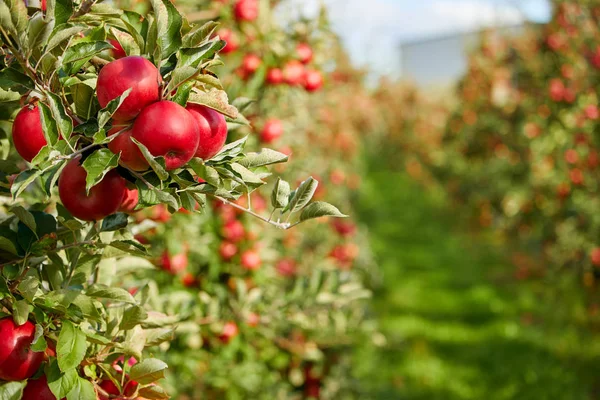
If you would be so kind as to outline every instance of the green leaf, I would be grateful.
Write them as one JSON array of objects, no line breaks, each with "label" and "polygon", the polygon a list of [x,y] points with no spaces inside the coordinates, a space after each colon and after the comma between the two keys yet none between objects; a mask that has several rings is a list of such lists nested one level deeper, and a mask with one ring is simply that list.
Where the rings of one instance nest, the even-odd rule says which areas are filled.
[{"label": "green leaf", "polygon": [[95,55],[100,53],[105,50],[112,49],[112,45],[110,43],[103,41],[98,41],[94,42],[81,42],[74,45],[68,48],[65,52],[63,56],[63,64],[73,63],[77,61],[81,61],[85,60],[85,62],[91,59]]},{"label": "green leaf", "polygon": [[87,28],[82,25],[75,25],[67,23],[56,26],[51,34],[45,49],[45,52],[49,52],[60,45],[65,41],[73,37]]},{"label": "green leaf", "polygon": [[[189,66],[177,67],[171,74],[171,78],[167,87],[167,92],[170,93],[178,88],[196,75],[200,73],[199,69]],[[188,94],[189,97],[189,91]]]},{"label": "green leaf", "polygon": [[87,172],[86,181],[86,190],[89,195],[90,189],[101,181],[109,171],[117,167],[119,159],[119,155],[114,153],[105,147],[96,151],[86,158],[82,165]]},{"label": "green leaf", "polygon": [[43,174],[43,171],[33,169],[35,170],[27,170],[20,173],[17,177],[13,183],[11,187],[11,191],[13,199],[15,199],[32,183],[40,176]]},{"label": "green leaf", "polygon": [[21,94],[17,92],[0,88],[0,103],[5,103],[16,102],[20,100],[21,98]]},{"label": "green leaf", "polygon": [[13,89],[17,91],[26,90],[32,90],[34,87],[33,81],[28,76],[13,68],[4,68],[0,73],[0,87],[7,89]]},{"label": "green leaf", "polygon": [[64,372],[75,369],[82,361],[85,355],[87,349],[86,334],[68,320],[63,320],[62,325],[57,344],[57,353],[58,365],[61,371]]},{"label": "green leaf", "polygon": [[265,184],[258,176],[243,166],[237,163],[232,163],[229,167],[240,176],[243,184],[248,187],[253,189]]},{"label": "green leaf", "polygon": [[125,330],[129,330],[148,318],[148,313],[141,307],[136,305],[126,309],[123,315],[123,318],[120,324],[120,329]]},{"label": "green leaf", "polygon": [[21,400],[23,395],[23,391],[28,381],[14,381],[12,382],[7,382],[0,385],[0,399],[5,400]]},{"label": "green leaf", "polygon": [[194,158],[188,162],[188,166],[201,178],[209,184],[215,187],[219,187],[221,184],[220,176],[217,170],[203,163],[200,158]]},{"label": "green leaf", "polygon": [[[113,287],[109,287],[102,285],[91,285],[87,290],[86,293],[89,297],[96,298],[111,300],[124,303],[136,304],[135,300],[127,290],[121,288]],[[112,245],[117,242],[113,242]]]},{"label": "green leaf", "polygon": [[233,119],[238,118],[238,110],[234,106],[230,105],[225,91],[214,88],[207,92],[193,91],[190,95],[189,102],[204,105],[221,113]]},{"label": "green leaf", "polygon": [[176,52],[182,45],[181,30],[183,23],[183,19],[177,10],[169,0],[151,0],[152,7],[154,11],[155,20],[157,32],[157,43],[161,50],[161,58],[166,59]]},{"label": "green leaf", "polygon": [[71,92],[73,99],[74,109],[77,115],[82,118],[86,120],[90,118],[95,114],[95,110],[97,106],[97,102],[95,94],[94,89],[88,85],[81,83],[71,87]]},{"label": "green leaf", "polygon": [[42,13],[35,13],[29,20],[28,26],[28,30],[29,48],[35,50],[40,48],[42,44],[46,44],[45,43],[52,32],[54,24],[53,20],[48,21]]},{"label": "green leaf", "polygon": [[182,44],[184,48],[195,48],[203,42],[210,38],[220,23],[213,21],[209,21],[202,25],[198,24],[194,25],[190,31],[183,36],[182,40]]},{"label": "green leaf", "polygon": [[160,360],[152,358],[144,360],[141,362],[134,365],[131,370],[130,375],[131,380],[133,380],[143,385],[149,384],[157,381],[163,378],[166,370],[168,368],[167,364]]},{"label": "green leaf", "polygon": [[100,231],[103,232],[114,231],[125,228],[128,223],[128,215],[124,213],[115,213],[117,214],[110,215],[104,219]]},{"label": "green leaf", "polygon": [[28,275],[18,284],[18,289],[22,296],[30,302],[34,302],[33,301],[36,295],[40,286],[40,282],[35,276]]},{"label": "green leaf", "polygon": [[[57,25],[66,23],[70,19],[74,11],[73,0],[57,0],[54,2],[49,0],[48,3],[47,15],[52,15],[53,13]],[[54,11],[52,8],[53,3],[54,3]]]},{"label": "green leaf", "polygon": [[51,146],[55,145],[59,139],[59,128],[50,108],[45,104],[41,102],[38,102],[38,106],[39,110],[43,133],[47,143]]},{"label": "green leaf", "polygon": [[223,147],[220,152],[209,160],[210,164],[213,164],[232,159],[240,155],[243,149],[248,138],[247,136],[234,142],[228,144]]},{"label": "green leaf", "polygon": [[308,204],[312,198],[318,186],[318,181],[311,177],[308,178],[308,179],[301,183],[299,187],[295,191],[286,209],[287,210],[291,210],[291,212],[295,212],[300,210]]},{"label": "green leaf", "polygon": [[43,327],[39,324],[36,324],[36,326],[34,338],[31,345],[31,350],[34,352],[43,352],[48,348],[46,340],[43,335],[44,329],[43,331]]},{"label": "green leaf", "polygon": [[13,319],[16,325],[19,326],[23,325],[28,319],[30,311],[30,304],[25,300],[19,300],[13,304]]},{"label": "green leaf", "polygon": [[146,146],[141,143],[137,140],[131,136],[131,140],[138,146],[144,157],[148,162],[153,171],[154,171],[161,181],[167,180],[169,176],[164,166],[159,163],[149,151]]},{"label": "green leaf", "polygon": [[67,395],[67,400],[95,400],[97,399],[93,384],[89,381],[83,378],[78,377],[76,383],[71,391]]},{"label": "green leaf", "polygon": [[278,178],[271,195],[271,202],[272,206],[276,209],[281,209],[287,207],[289,200],[290,193],[291,189],[289,183],[279,178]]},{"label": "green leaf", "polygon": [[[59,96],[50,92],[46,92],[47,99],[49,103],[51,113],[56,123],[59,135],[66,139],[70,138],[71,134],[73,130],[73,124],[71,118],[67,114],[63,104]],[[57,143],[52,143],[53,145]]]},{"label": "green leaf", "polygon": [[179,51],[179,61],[177,65],[179,68],[190,67],[197,69],[201,66],[201,61],[214,58],[218,51],[225,47],[226,41],[214,39],[198,47],[190,48],[184,48]]},{"label": "green leaf", "polygon": [[59,368],[58,363],[54,360],[50,365],[46,373],[49,388],[57,399],[62,399],[70,393],[77,384],[78,377],[77,370],[74,368],[63,372]]},{"label": "green leaf", "polygon": [[13,206],[10,210],[13,214],[17,216],[19,220],[25,224],[31,231],[35,233],[37,231],[37,227],[35,219],[32,213],[20,206]]},{"label": "green leaf", "polygon": [[5,251],[14,255],[17,255],[18,253],[14,243],[9,239],[5,237],[0,236],[0,250]]},{"label": "green leaf", "polygon": [[88,296],[82,294],[78,294],[78,296],[74,299],[72,304],[79,308],[85,317],[97,321],[101,321],[101,315],[94,304],[94,300]]},{"label": "green leaf", "polygon": [[338,208],[330,204],[325,202],[318,201],[310,204],[307,207],[303,209],[300,218],[300,222],[305,221],[310,219],[322,217],[326,216],[343,218],[348,216],[340,212]]},{"label": "green leaf", "polygon": [[282,153],[269,149],[263,149],[258,153],[253,152],[246,154],[246,156],[237,162],[247,168],[255,168],[268,165],[286,162],[288,161],[288,156]]},{"label": "green leaf", "polygon": [[162,387],[155,385],[150,386],[141,388],[139,392],[140,396],[145,399],[152,400],[157,400],[170,399],[171,397]]},{"label": "green leaf", "polygon": [[104,127],[110,120],[116,111],[121,105],[131,92],[133,88],[129,88],[118,97],[112,100],[108,103],[106,107],[101,110],[98,115],[98,128],[100,129]]},{"label": "green leaf", "polygon": [[27,23],[28,17],[27,10],[23,1],[21,0],[3,0],[0,4],[0,27],[19,43],[22,51],[27,51]]},{"label": "green leaf", "polygon": [[157,197],[160,202],[166,204],[172,208],[176,210],[178,210],[180,207],[176,197],[171,194],[167,192],[156,189],[154,191]]}]

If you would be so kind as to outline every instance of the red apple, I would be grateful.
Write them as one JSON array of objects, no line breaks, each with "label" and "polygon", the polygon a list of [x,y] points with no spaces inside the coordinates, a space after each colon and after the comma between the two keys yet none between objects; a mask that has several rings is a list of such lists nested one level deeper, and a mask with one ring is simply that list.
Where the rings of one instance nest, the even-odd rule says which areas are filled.
[{"label": "red apple", "polygon": [[260,134],[260,138],[262,142],[267,143],[271,143],[281,137],[283,133],[283,125],[281,121],[277,119],[270,119],[266,121]]},{"label": "red apple", "polygon": [[40,378],[33,380],[29,380],[23,392],[23,396],[21,400],[56,400],[56,398],[50,389],[48,385],[46,376],[42,375]]},{"label": "red apple", "polygon": [[218,31],[217,33],[220,39],[225,41],[226,43],[225,47],[221,51],[222,54],[228,54],[237,50],[240,44],[237,35],[229,29],[223,28]]},{"label": "red apple", "polygon": [[33,352],[30,347],[35,335],[35,325],[29,321],[20,326],[16,325],[11,317],[0,319],[0,380],[9,381],[19,381],[27,379],[34,375],[39,368],[44,359],[44,351],[38,352]]},{"label": "red apple", "polygon": [[356,231],[356,226],[351,222],[347,222],[340,219],[335,219],[332,221],[332,225],[338,234],[344,237],[349,237],[354,235]]},{"label": "red apple", "polygon": [[255,250],[247,250],[241,254],[241,264],[243,268],[247,270],[254,271],[259,269],[262,263],[259,253]]},{"label": "red apple", "polygon": [[132,213],[137,205],[139,200],[139,194],[137,188],[132,188],[126,187],[124,196],[121,204],[118,211],[128,213]]},{"label": "red apple", "polygon": [[161,257],[161,265],[162,269],[168,272],[175,274],[185,271],[188,265],[188,257],[186,251],[179,254],[172,256],[165,250]]},{"label": "red apple", "polygon": [[570,164],[576,164],[579,160],[579,156],[576,150],[572,149],[570,149],[566,151],[564,156],[565,160],[566,161]]},{"label": "red apple", "polygon": [[309,92],[314,92],[320,89],[323,85],[323,79],[322,75],[319,71],[313,70],[309,70],[305,73],[303,85],[305,89]]},{"label": "red apple", "polygon": [[272,68],[268,70],[266,77],[267,82],[272,85],[278,85],[282,83],[284,79],[282,70],[278,68]]},{"label": "red apple", "polygon": [[111,56],[112,54],[113,58],[118,59],[126,57],[127,55],[118,40],[114,39],[109,39],[109,43],[115,48],[111,50]]},{"label": "red apple", "polygon": [[242,63],[242,67],[244,71],[248,74],[252,74],[256,72],[260,66],[262,62],[260,58],[255,54],[248,54],[244,56]]},{"label": "red apple", "polygon": [[239,334],[239,330],[237,324],[231,321],[224,324],[223,330],[219,338],[223,343],[229,343],[233,338]]},{"label": "red apple", "polygon": [[229,221],[224,224],[222,231],[223,236],[226,240],[231,242],[236,243],[240,241],[244,238],[245,234],[245,229],[243,224],[239,221],[234,219]]},{"label": "red apple", "polygon": [[41,9],[42,11],[46,11],[47,7],[47,0],[41,0]]},{"label": "red apple", "polygon": [[182,281],[183,285],[189,288],[191,288],[197,286],[198,282],[197,278],[192,274],[191,273],[187,273],[182,277]]},{"label": "red apple", "polygon": [[597,247],[593,249],[590,254],[590,258],[593,265],[597,267],[600,267],[600,247]]},{"label": "red apple", "polygon": [[202,105],[189,103],[186,108],[195,120],[198,127],[199,135],[199,143],[194,157],[199,157],[207,161],[219,152],[227,140],[227,124],[223,115],[214,110]]},{"label": "red apple", "polygon": [[313,58],[313,52],[311,47],[306,43],[301,43],[297,45],[296,50],[297,55],[300,62],[304,64],[307,64],[311,62]]},{"label": "red apple", "polygon": [[17,151],[25,160],[30,162],[47,143],[43,133],[38,106],[27,105],[21,109],[15,118],[12,129],[12,135],[14,146]]},{"label": "red apple", "polygon": [[300,62],[296,60],[292,60],[287,63],[284,67],[283,72],[283,77],[285,82],[290,85],[299,85],[303,84],[304,80],[305,72],[305,66]]},{"label": "red apple", "polygon": [[246,21],[250,22],[256,20],[258,16],[259,11],[259,7],[258,0],[237,0],[234,6],[234,12],[236,20],[241,21]]},{"label": "red apple", "polygon": [[129,95],[113,115],[113,119],[120,121],[128,121],[134,118],[147,106],[159,100],[160,94],[160,83],[162,79],[158,70],[150,61],[140,56],[129,56],[111,62],[102,68],[98,76],[97,87],[97,95],[101,107],[105,107],[112,100],[120,96],[128,89],[132,89]]},{"label": "red apple", "polygon": [[[126,383],[122,393],[121,393],[116,385],[111,381],[111,380],[107,379],[102,381],[99,385],[100,388],[104,390],[107,394],[115,396],[108,398],[110,397],[103,395],[105,394],[98,393],[98,400],[118,400],[122,398],[124,399],[133,396],[137,389],[138,383],[134,381],[130,381]],[[118,396],[123,394],[123,398]]]},{"label": "red apple", "polygon": [[223,242],[222,242],[219,248],[219,253],[221,257],[224,261],[228,261],[230,260],[237,254],[238,250],[237,246],[233,243],[225,241]]},{"label": "red apple", "polygon": [[108,147],[114,154],[120,154],[120,158],[119,162],[126,167],[135,171],[143,171],[148,169],[149,165],[137,145],[131,140],[132,130],[120,131],[124,128],[118,126],[111,129],[108,133],[109,137],[115,134],[119,135],[109,143]]},{"label": "red apple", "polygon": [[276,271],[281,275],[285,277],[290,277],[295,275],[297,270],[296,262],[293,259],[289,258],[286,258],[279,260],[276,265]]},{"label": "red apple", "polygon": [[80,155],[69,162],[63,170],[60,176],[58,185],[60,198],[64,206],[74,217],[87,221],[93,221],[100,220],[118,211],[126,191],[126,182],[114,169],[108,172],[101,181],[90,189],[89,196],[86,192],[86,178],[87,174],[84,168],[80,164]]},{"label": "red apple", "polygon": [[161,101],[150,105],[141,112],[134,122],[131,136],[146,146],[151,154],[155,156],[164,156],[167,170],[172,170],[182,167],[194,156],[199,144],[199,132],[198,125],[194,117],[184,108],[175,102],[167,101]]}]

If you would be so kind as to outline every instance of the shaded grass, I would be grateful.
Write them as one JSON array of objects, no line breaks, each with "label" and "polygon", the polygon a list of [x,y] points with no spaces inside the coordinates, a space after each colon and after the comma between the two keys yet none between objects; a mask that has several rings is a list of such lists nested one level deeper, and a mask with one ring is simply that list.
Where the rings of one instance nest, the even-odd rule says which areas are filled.
[{"label": "shaded grass", "polygon": [[572,298],[579,289],[568,285],[565,300],[556,297],[562,293],[553,290],[548,282],[516,282],[511,277],[513,268],[506,260],[508,251],[487,235],[472,236],[465,232],[461,218],[442,195],[426,191],[401,173],[378,170],[374,161],[364,184],[359,206],[362,223],[369,227],[372,248],[384,275],[383,284],[375,293],[374,309],[387,342],[386,346],[377,348],[368,344],[356,351],[357,375],[365,388],[364,398],[383,399],[485,399],[494,400],[593,399],[595,378],[600,377],[600,352],[595,340],[571,318]]}]

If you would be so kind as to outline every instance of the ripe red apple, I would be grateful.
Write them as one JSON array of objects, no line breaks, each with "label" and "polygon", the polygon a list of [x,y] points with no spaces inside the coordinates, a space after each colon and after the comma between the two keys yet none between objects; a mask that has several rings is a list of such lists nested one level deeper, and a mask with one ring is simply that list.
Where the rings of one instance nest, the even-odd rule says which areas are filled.
[{"label": "ripe red apple", "polygon": [[248,74],[252,74],[256,72],[260,66],[262,62],[260,58],[255,54],[248,54],[244,56],[242,63],[242,67],[244,71]]},{"label": "ripe red apple", "polygon": [[109,39],[109,43],[115,48],[111,50],[111,56],[112,54],[113,58],[118,59],[126,57],[127,55],[119,42],[115,39]]},{"label": "ripe red apple", "polygon": [[262,142],[267,143],[272,143],[283,135],[283,125],[281,121],[277,119],[270,119],[266,121],[260,134],[260,138]]},{"label": "ripe red apple", "polygon": [[272,85],[278,85],[282,83],[284,79],[282,70],[279,68],[272,68],[268,70],[266,77],[267,82]]},{"label": "ripe red apple", "polygon": [[304,64],[307,64],[311,62],[313,58],[313,52],[311,47],[306,43],[301,43],[297,45],[296,50],[297,55],[300,62]]},{"label": "ripe red apple", "polygon": [[593,104],[589,104],[591,105],[586,106],[584,110],[585,115],[588,119],[595,120],[599,118],[600,116],[600,112],[599,107]]},{"label": "ripe red apple", "polygon": [[234,219],[229,221],[225,223],[222,229],[222,234],[225,239],[233,243],[237,243],[243,239],[245,235],[245,229],[243,224],[239,221]]},{"label": "ripe red apple", "polygon": [[558,102],[563,100],[565,93],[565,86],[563,82],[559,79],[552,79],[550,82],[550,86],[549,91],[550,97],[553,101]]},{"label": "ripe red apple", "polygon": [[41,9],[42,11],[46,11],[47,7],[47,0],[41,0]]},{"label": "ripe red apple", "polygon": [[303,84],[304,80],[305,72],[305,66],[300,62],[296,60],[292,60],[285,64],[283,71],[283,77],[285,82],[290,85],[299,85]]},{"label": "ripe red apple", "polygon": [[219,249],[219,253],[221,257],[224,261],[228,261],[230,260],[237,254],[238,250],[237,246],[233,243],[225,241],[223,241],[220,245]]},{"label": "ripe red apple", "polygon": [[15,118],[12,129],[12,136],[14,145],[17,151],[25,160],[30,162],[47,143],[43,133],[38,106],[27,105],[21,109]]},{"label": "ripe red apple", "polygon": [[342,170],[338,169],[334,169],[330,174],[330,181],[335,185],[339,185],[343,184],[346,178],[345,174]]},{"label": "ripe red apple", "polygon": [[348,237],[354,235],[356,231],[356,227],[353,222],[348,221],[348,222],[338,219],[334,219],[332,222],[332,225],[338,234],[344,237]]},{"label": "ripe red apple", "polygon": [[566,162],[570,164],[576,164],[579,160],[579,156],[576,150],[572,149],[570,149],[566,151],[564,157]]},{"label": "ripe red apple", "polygon": [[20,326],[16,325],[11,317],[0,319],[0,380],[9,381],[19,381],[27,379],[34,375],[39,368],[44,359],[44,352],[34,352],[29,348],[35,336],[35,325],[29,321]]},{"label": "ripe red apple", "polygon": [[219,338],[222,342],[226,344],[230,342],[233,338],[239,334],[239,330],[237,324],[231,321],[224,324],[223,330]]},{"label": "ripe red apple", "polygon": [[90,189],[89,196],[86,192],[86,178],[87,174],[84,168],[80,164],[80,155],[69,162],[63,170],[60,176],[58,185],[60,198],[64,206],[74,217],[87,221],[93,221],[100,220],[118,211],[126,191],[126,181],[114,170],[109,171],[100,182]]},{"label": "ripe red apple", "polygon": [[124,128],[118,126],[111,129],[108,133],[109,137],[118,133],[118,136],[110,142],[109,141],[108,147],[113,153],[120,154],[120,158],[119,162],[126,167],[135,171],[143,171],[148,169],[149,165],[137,145],[131,140],[132,130],[120,131]]},{"label": "ripe red apple", "polygon": [[584,180],[584,178],[583,171],[578,168],[574,168],[569,172],[569,176],[571,181],[574,185],[579,185],[583,184]]},{"label": "ripe red apple", "polygon": [[234,13],[236,20],[241,21],[246,21],[250,22],[256,20],[258,16],[259,10],[259,5],[257,0],[237,0],[234,6]]},{"label": "ripe red apple", "polygon": [[160,87],[160,83],[162,79],[158,70],[150,61],[140,56],[129,56],[111,62],[102,68],[98,76],[97,87],[97,94],[100,105],[104,107],[112,100],[123,94],[127,89],[131,88],[132,90],[129,95],[113,115],[113,119],[120,121],[128,121],[134,118],[147,106],[159,100],[160,95],[159,91]]},{"label": "ripe red apple", "polygon": [[293,259],[289,258],[285,258],[280,260],[279,260],[276,265],[276,269],[279,274],[285,277],[290,277],[295,275],[297,271],[297,267],[296,263]]},{"label": "ripe red apple", "polygon": [[222,54],[228,54],[237,50],[240,44],[237,35],[229,29],[223,28],[218,31],[217,33],[220,39],[225,41],[226,43],[225,47],[221,51]]},{"label": "ripe red apple", "polygon": [[199,157],[207,161],[219,152],[227,140],[227,124],[223,115],[214,110],[202,105],[189,103],[186,108],[197,123],[199,134],[199,143],[194,157]]},{"label": "ripe red apple", "polygon": [[188,265],[188,257],[186,252],[182,252],[182,253],[172,256],[165,250],[161,257],[161,268],[166,271],[175,274],[185,271]]},{"label": "ripe red apple", "polygon": [[132,213],[137,205],[139,200],[139,194],[137,188],[132,188],[126,187],[124,196],[121,204],[118,211],[128,213]]},{"label": "ripe red apple", "polygon": [[131,136],[146,146],[153,156],[164,156],[167,170],[172,170],[182,167],[194,156],[199,144],[199,129],[195,118],[183,107],[173,101],[161,101],[150,105],[141,112],[134,122]]},{"label": "ripe red apple", "polygon": [[197,278],[192,274],[190,273],[186,273],[182,278],[182,282],[185,287],[191,288],[197,286],[198,282]]},{"label": "ripe red apple", "polygon": [[151,208],[150,213],[151,211],[151,217],[150,217],[153,221],[160,222],[167,222],[171,219],[171,215],[168,210],[166,206],[162,204],[160,204]]},{"label": "ripe red apple", "polygon": [[[116,400],[120,399],[119,395],[122,395],[117,387],[111,380],[107,379],[102,381],[99,385],[100,388],[104,390],[107,394],[115,396],[110,398],[104,394],[98,393],[98,400]],[[130,381],[125,384],[123,391],[123,398],[129,398],[134,395],[137,389],[138,383],[134,381]]]},{"label": "ripe red apple", "polygon": [[243,268],[247,270],[254,271],[259,269],[262,263],[259,253],[255,250],[246,250],[246,251],[242,253],[241,258],[241,264]]},{"label": "ripe red apple", "polygon": [[600,267],[600,247],[597,247],[593,249],[590,254],[590,258],[593,265],[597,267]]},{"label": "ripe red apple", "polygon": [[21,400],[56,400],[56,398],[50,389],[48,385],[46,376],[42,375],[40,378],[33,380],[29,380],[23,392],[23,396]]},{"label": "ripe red apple", "polygon": [[303,85],[305,89],[309,92],[314,92],[320,89],[323,85],[323,79],[322,75],[319,71],[313,70],[309,70],[305,73]]}]

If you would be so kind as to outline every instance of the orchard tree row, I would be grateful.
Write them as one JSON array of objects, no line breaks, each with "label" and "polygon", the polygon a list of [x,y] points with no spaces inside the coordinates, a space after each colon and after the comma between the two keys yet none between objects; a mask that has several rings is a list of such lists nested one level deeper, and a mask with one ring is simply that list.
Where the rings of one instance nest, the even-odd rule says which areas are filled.
[{"label": "orchard tree row", "polygon": [[350,379],[350,347],[359,340],[383,341],[365,317],[365,301],[376,276],[363,233],[344,215],[351,211],[353,192],[360,182],[360,165],[356,158],[357,134],[363,127],[362,110],[349,98],[363,93],[360,74],[349,67],[323,12],[316,21],[301,17],[278,25],[273,3],[263,0],[182,2],[180,11],[168,0],[127,4],[64,0],[33,1],[3,0],[0,4],[0,308],[0,399],[333,398],[357,393]]},{"label": "orchard tree row", "polygon": [[402,148],[406,156],[404,166],[410,174],[428,183],[437,182],[470,213],[480,226],[497,230],[517,249],[525,250],[532,258],[516,257],[515,278],[522,279],[554,276],[557,271],[578,279],[587,289],[590,315],[598,315],[597,283],[600,273],[600,221],[598,217],[600,181],[600,108],[598,90],[600,79],[600,1],[555,0],[553,4],[553,17],[549,23],[524,28],[521,32],[509,34],[484,32],[480,45],[469,57],[468,70],[449,99],[435,99],[407,85],[382,85],[376,96],[381,105],[390,104],[384,118],[391,128],[386,138]]}]

